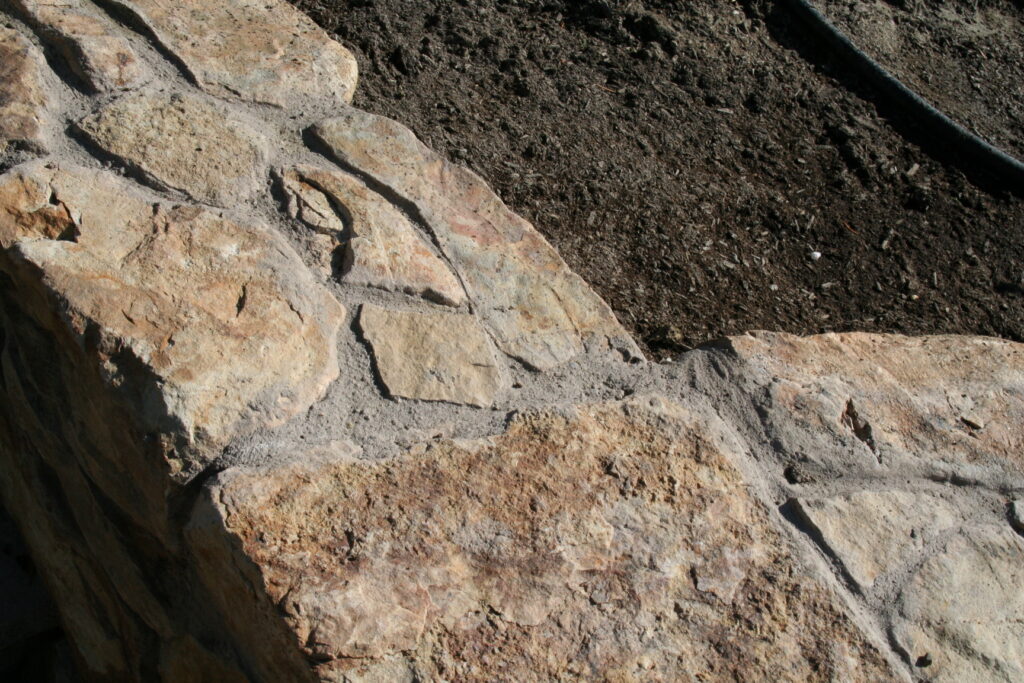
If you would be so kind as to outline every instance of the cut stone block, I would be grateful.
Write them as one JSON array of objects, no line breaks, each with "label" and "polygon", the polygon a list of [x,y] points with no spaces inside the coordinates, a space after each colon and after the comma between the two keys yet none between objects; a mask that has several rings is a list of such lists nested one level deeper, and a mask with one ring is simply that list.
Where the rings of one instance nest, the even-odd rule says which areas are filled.
[{"label": "cut stone block", "polygon": [[849,574],[862,590],[869,590],[880,575],[888,571],[901,568],[923,545],[928,538],[958,525],[963,519],[954,505],[936,496],[898,491],[861,491],[845,496],[821,500],[797,500],[800,511],[820,535],[826,545],[839,559]]},{"label": "cut stone block", "polygon": [[[32,312],[97,353],[95,361],[109,384],[133,404],[134,416],[151,432],[178,440],[178,445],[202,444],[215,451],[240,429],[278,424],[309,406],[338,374],[334,337],[345,311],[311,276],[282,238],[264,226],[239,224],[206,208],[160,204],[112,173],[33,162],[0,177],[0,198],[5,204],[0,217],[0,244],[11,244],[2,268],[25,290],[24,305]],[[204,462],[177,462],[177,466],[194,473]]]},{"label": "cut stone block", "polygon": [[803,338],[781,333],[758,332],[729,339],[722,347],[741,362],[740,370],[745,378],[764,388],[765,398],[759,399],[763,420],[785,451],[805,454],[823,465],[843,470],[891,468],[922,473],[930,477],[979,476],[985,468],[1024,484],[1024,356],[1024,345],[992,338],[947,336],[911,337],[857,333],[821,335]]},{"label": "cut stone block", "polygon": [[[625,403],[579,407],[568,411],[518,415],[503,435],[472,442],[440,442],[424,453],[383,462],[300,458],[276,467],[228,470],[199,502],[188,535],[207,585],[225,612],[235,613],[236,640],[248,644],[265,669],[285,670],[280,658],[291,648],[300,649],[319,680],[473,680],[500,677],[506,680],[553,680],[578,677],[603,680],[685,680],[702,672],[713,678],[752,680],[889,680],[901,678],[857,628],[838,598],[794,564],[766,509],[751,497],[727,454],[735,447],[721,427],[661,398],[642,398]],[[259,609],[240,614],[234,601],[253,592],[266,594]],[[268,628],[282,622],[288,626],[290,645]]]},{"label": "cut stone block", "polygon": [[14,5],[27,20],[33,24],[42,39],[55,47],[63,56],[72,70],[94,91],[101,92],[139,87],[150,77],[149,70],[139,58],[127,40],[114,32],[112,22],[100,14],[88,3],[77,0],[13,0]]},{"label": "cut stone block", "polygon": [[155,185],[183,191],[196,200],[229,207],[243,202],[266,182],[266,144],[262,136],[250,129],[238,118],[197,96],[142,92],[125,95],[79,122],[78,126],[96,145],[152,179]]},{"label": "cut stone block", "polygon": [[1015,681],[1024,679],[1024,591],[1024,540],[1006,527],[981,527],[956,537],[940,552],[925,562],[905,587],[900,598],[894,631],[896,638],[919,673],[930,681]]},{"label": "cut stone block", "polygon": [[46,92],[43,74],[47,68],[41,52],[17,31],[0,25],[0,155],[13,145],[39,152],[44,151],[47,145],[45,140],[46,128],[53,122],[48,107],[51,96]]},{"label": "cut stone block", "polygon": [[168,0],[104,0],[137,18],[186,69],[195,82],[209,93],[225,98],[246,100],[291,109],[316,105],[335,107],[347,105],[352,100],[357,78],[357,63],[349,51],[332,39],[303,14],[282,0],[188,0],[172,2]]},{"label": "cut stone block", "polygon": [[406,398],[457,403],[489,407],[503,384],[502,371],[496,362],[490,340],[472,315],[420,313],[390,310],[371,305],[363,305],[358,324],[370,344],[378,371],[391,396]]}]

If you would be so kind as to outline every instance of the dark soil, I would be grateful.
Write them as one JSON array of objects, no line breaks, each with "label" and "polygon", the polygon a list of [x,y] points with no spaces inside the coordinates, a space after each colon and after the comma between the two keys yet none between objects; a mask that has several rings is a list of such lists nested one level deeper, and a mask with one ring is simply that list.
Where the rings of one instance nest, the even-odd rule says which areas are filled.
[{"label": "dark soil", "polygon": [[[355,52],[363,73],[355,105],[402,121],[433,147],[479,172],[513,208],[536,224],[575,270],[592,284],[655,357],[667,356],[717,337],[756,328],[806,333],[833,330],[984,334],[1024,340],[1024,202],[979,170],[966,175],[945,159],[942,142],[921,136],[914,122],[875,103],[874,92],[835,59],[776,1],[650,0],[646,2],[503,0],[416,2],[405,0],[294,0],[297,5]],[[1009,104],[1012,88],[996,87],[970,111],[970,123],[1007,146],[1021,149],[1020,98]],[[896,33],[926,24],[940,3],[863,4],[897,18]],[[1024,11],[1011,1],[941,2],[966,16],[995,8],[1019,24]],[[935,92],[942,92],[947,71],[913,71],[924,63],[916,56],[903,66],[896,51],[887,66],[928,77]],[[1000,83],[1024,84],[1024,62],[998,61]],[[979,92],[951,79],[950,102],[971,101]],[[956,41],[935,48],[956,64]],[[920,29],[920,42],[939,35]]]},{"label": "dark soil", "polygon": [[974,2],[924,2],[920,0],[868,1],[828,0],[820,5],[830,19],[867,52],[910,87],[977,134],[1019,158],[1024,158],[1024,0],[978,0]]}]

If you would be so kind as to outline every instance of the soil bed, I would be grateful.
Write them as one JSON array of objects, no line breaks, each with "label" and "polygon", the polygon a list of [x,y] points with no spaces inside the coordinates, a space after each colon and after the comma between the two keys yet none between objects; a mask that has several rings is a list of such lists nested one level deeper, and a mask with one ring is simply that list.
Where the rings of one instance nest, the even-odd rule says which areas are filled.
[{"label": "soil bed", "polygon": [[[914,137],[914,123],[875,105],[867,86],[829,55],[779,3],[663,0],[650,2],[487,0],[439,3],[398,0],[294,0],[297,5],[354,51],[363,70],[355,105],[403,121],[430,145],[481,174],[513,208],[533,222],[611,305],[656,359],[721,336],[758,328],[806,333],[833,330],[984,334],[1024,340],[1024,203],[981,173],[969,177],[941,159],[941,146]],[[1018,3],[994,1],[945,3],[942,17],[925,3],[862,3],[855,18],[846,3],[830,2],[824,8],[855,35],[872,21],[891,21],[896,48],[863,47],[940,104],[965,103],[951,113],[1015,154],[1023,150],[1020,90],[1024,74],[1017,31],[1024,13]],[[983,53],[1003,56],[988,63],[957,43],[955,16],[964,17],[962,29],[999,26],[975,41]],[[964,79],[948,75],[964,62]],[[966,86],[990,74],[988,86]]]}]

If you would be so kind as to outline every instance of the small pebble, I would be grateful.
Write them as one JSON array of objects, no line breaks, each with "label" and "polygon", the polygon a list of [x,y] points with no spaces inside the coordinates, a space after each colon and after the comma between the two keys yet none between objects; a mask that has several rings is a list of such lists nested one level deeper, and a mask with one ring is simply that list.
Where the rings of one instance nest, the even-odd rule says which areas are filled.
[{"label": "small pebble", "polygon": [[811,251],[810,257],[812,261],[819,261],[822,256],[821,252],[817,251],[813,251],[812,253]]}]

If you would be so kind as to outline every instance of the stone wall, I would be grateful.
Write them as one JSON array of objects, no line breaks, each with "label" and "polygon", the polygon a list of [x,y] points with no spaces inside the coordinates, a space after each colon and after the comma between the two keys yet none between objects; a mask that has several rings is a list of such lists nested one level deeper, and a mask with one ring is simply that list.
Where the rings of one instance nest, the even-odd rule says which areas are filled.
[{"label": "stone wall", "polygon": [[248,1],[7,0],[0,15],[0,488],[55,602],[82,676],[95,680],[939,680],[1014,680],[1024,676],[1024,628],[1021,623],[1024,405],[1024,346],[983,338],[752,334],[700,349],[667,364],[649,364],[609,309],[530,224],[510,211],[476,175],[437,156],[399,123],[350,107],[357,72],[351,54],[285,3]]}]

